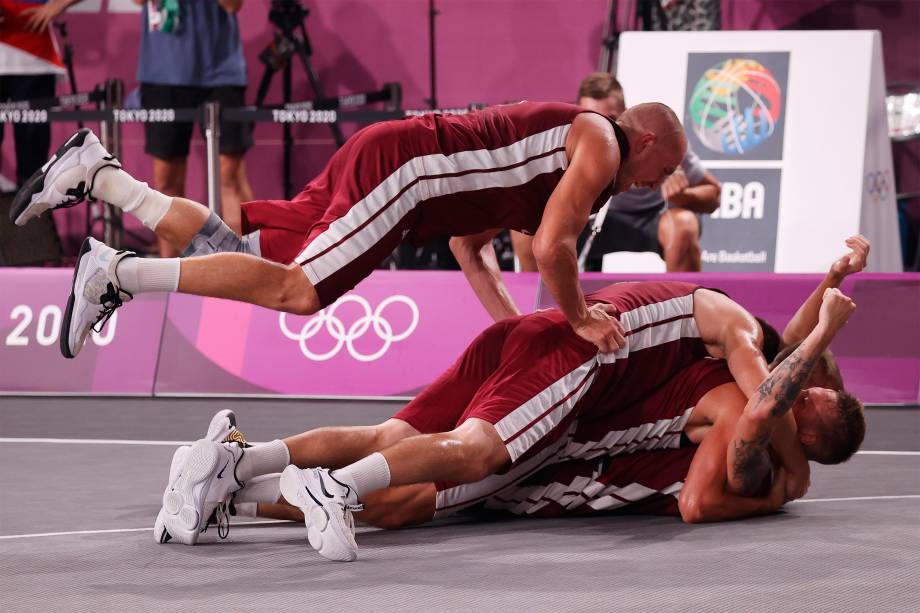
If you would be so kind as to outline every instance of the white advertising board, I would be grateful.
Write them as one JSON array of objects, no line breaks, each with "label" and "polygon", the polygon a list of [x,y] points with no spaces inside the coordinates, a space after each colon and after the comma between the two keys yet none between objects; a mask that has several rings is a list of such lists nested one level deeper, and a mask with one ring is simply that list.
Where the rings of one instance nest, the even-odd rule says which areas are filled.
[{"label": "white advertising board", "polygon": [[884,104],[885,89],[880,34],[874,31],[821,31],[755,32],[632,32],[622,35],[617,76],[624,86],[628,104],[657,100],[669,105],[682,118],[691,147],[723,185],[721,208],[703,223],[703,270],[822,272],[842,253],[844,238],[860,231],[874,243],[868,269],[881,272],[902,271],[891,158]]}]

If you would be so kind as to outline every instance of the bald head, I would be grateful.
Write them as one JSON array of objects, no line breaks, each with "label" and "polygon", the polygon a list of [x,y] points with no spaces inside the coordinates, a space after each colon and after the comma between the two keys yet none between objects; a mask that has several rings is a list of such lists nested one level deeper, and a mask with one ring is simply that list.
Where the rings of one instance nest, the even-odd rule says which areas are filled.
[{"label": "bald head", "polygon": [[618,119],[620,124],[630,127],[639,132],[650,132],[656,135],[658,141],[668,141],[668,144],[678,146],[685,152],[687,141],[680,120],[671,108],[661,103],[653,102],[639,104],[628,108]]},{"label": "bald head", "polygon": [[617,186],[627,190],[629,185],[633,185],[657,189],[661,182],[679,166],[687,151],[687,139],[678,117],[668,106],[660,103],[644,103],[630,107],[617,119],[617,123],[623,128],[629,138],[630,152],[625,166],[621,171],[623,186]]}]

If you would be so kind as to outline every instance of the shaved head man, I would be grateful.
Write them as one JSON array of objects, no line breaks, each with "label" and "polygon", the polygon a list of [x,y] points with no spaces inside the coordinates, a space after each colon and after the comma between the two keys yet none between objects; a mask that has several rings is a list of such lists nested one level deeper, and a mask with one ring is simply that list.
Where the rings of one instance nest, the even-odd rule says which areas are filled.
[{"label": "shaved head man", "polygon": [[493,107],[461,116],[435,114],[376,124],[358,132],[336,152],[323,172],[292,201],[261,200],[242,204],[243,228],[249,235],[242,240],[205,208],[189,200],[167,196],[130,177],[87,129],[74,134],[18,194],[10,215],[20,225],[45,211],[96,197],[134,215],[180,252],[213,257],[152,260],[117,251],[91,238],[84,241],[75,270],[72,294],[64,319],[61,347],[64,357],[75,357],[93,327],[100,327],[111,314],[138,293],[164,291],[232,299],[304,316],[330,305],[369,274],[404,239],[420,244],[435,236],[452,235],[451,248],[476,294],[495,321],[520,314],[501,278],[491,239],[503,229],[518,229],[534,236],[533,252],[543,279],[575,333],[607,354],[624,343],[622,325],[601,306],[588,306],[577,281],[576,240],[588,220],[613,194],[635,184],[657,187],[677,167],[687,148],[676,115],[662,104],[638,105],[619,120],[569,104],[524,102]]}]

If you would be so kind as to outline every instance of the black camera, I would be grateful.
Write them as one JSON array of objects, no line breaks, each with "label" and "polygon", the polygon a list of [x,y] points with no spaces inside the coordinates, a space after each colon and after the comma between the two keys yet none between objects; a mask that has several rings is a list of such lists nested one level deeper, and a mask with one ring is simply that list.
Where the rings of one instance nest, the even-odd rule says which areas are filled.
[{"label": "black camera", "polygon": [[274,24],[285,33],[289,34],[299,27],[309,14],[309,10],[304,7],[299,0],[272,0],[269,15],[269,21]]}]

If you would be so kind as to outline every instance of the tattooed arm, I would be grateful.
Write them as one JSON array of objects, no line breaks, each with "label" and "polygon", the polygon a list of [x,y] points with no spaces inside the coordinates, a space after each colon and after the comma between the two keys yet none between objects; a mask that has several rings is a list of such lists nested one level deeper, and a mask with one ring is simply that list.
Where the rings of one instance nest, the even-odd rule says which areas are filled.
[{"label": "tattooed arm", "polygon": [[[720,417],[706,435],[695,454],[678,499],[678,504],[682,519],[687,523],[726,521],[776,512],[785,503],[786,471],[781,467],[774,476],[768,493],[763,496],[741,496],[728,491],[725,448],[730,443],[738,418],[738,413],[726,413]],[[744,398],[740,391],[735,391],[738,397],[739,407]]]},{"label": "tattooed arm", "polygon": [[735,428],[734,435],[727,448],[728,490],[741,495],[750,495],[757,491],[771,468],[767,447],[775,430],[796,401],[816,361],[856,307],[852,301],[837,289],[825,289],[817,325],[794,352],[781,363],[763,382],[751,396]]},{"label": "tattooed arm", "polygon": [[[756,396],[759,387],[770,374],[761,349],[763,342],[763,333],[759,324],[751,314],[722,294],[707,290],[698,290],[694,295],[694,315],[703,341],[712,357],[725,357],[733,377],[747,399]],[[796,434],[796,425],[792,414],[787,414],[776,427],[771,440],[771,446],[788,472],[786,499],[798,498],[806,494],[810,481],[810,469],[808,461]]]}]

